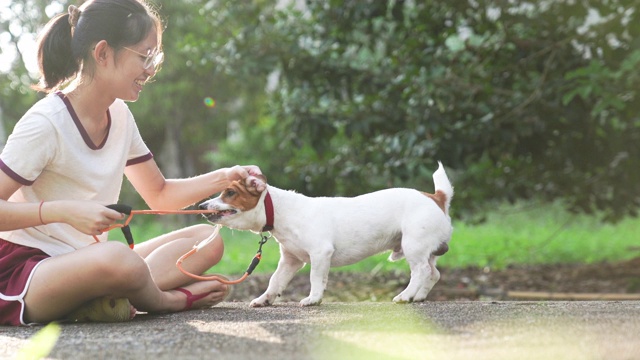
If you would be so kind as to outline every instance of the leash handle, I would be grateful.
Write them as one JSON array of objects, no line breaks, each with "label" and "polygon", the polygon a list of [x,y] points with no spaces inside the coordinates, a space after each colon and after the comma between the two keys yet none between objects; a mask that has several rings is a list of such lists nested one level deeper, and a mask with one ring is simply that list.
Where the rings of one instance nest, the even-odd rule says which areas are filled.
[{"label": "leash handle", "polygon": [[[129,215],[129,220],[132,214],[132,207],[124,204],[112,204],[105,207],[119,212],[124,214]],[[121,228],[128,245],[132,250],[134,247],[134,241],[133,236],[127,221]]]},{"label": "leash handle", "polygon": [[132,211],[132,207],[128,205],[122,204],[112,204],[105,206],[108,208],[119,212],[128,215],[130,215]]}]

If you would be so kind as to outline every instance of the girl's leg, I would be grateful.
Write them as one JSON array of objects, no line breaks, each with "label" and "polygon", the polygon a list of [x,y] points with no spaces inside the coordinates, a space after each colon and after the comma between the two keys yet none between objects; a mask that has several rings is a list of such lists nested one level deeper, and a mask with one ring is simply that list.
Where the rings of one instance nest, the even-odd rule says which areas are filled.
[{"label": "girl's leg", "polygon": [[[126,297],[138,310],[151,312],[180,311],[186,307],[186,295],[177,291],[162,291],[156,284],[145,261],[137,254],[119,242],[107,242],[88,246],[70,253],[50,258],[41,263],[34,272],[25,299],[25,321],[44,323],[62,318],[89,300],[103,296]],[[220,284],[214,281],[205,281],[187,287],[194,293],[204,293],[216,290]],[[216,300],[213,293],[194,303],[195,308],[215,304]]]}]

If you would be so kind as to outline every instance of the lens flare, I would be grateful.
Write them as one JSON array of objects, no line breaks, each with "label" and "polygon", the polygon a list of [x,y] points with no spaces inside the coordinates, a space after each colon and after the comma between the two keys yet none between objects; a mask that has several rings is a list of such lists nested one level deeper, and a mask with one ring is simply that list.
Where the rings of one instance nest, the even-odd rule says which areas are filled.
[{"label": "lens flare", "polygon": [[205,106],[211,108],[215,107],[215,101],[214,99],[210,97],[205,97],[203,101]]}]

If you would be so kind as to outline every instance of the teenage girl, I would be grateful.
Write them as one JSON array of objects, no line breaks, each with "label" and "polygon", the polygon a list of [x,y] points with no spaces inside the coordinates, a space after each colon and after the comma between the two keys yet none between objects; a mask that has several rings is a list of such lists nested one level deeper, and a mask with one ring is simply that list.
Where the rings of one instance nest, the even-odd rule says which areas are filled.
[{"label": "teenage girl", "polygon": [[[226,285],[213,281],[194,282],[174,267],[178,258],[213,233],[214,227],[204,224],[188,227],[138,244],[133,251],[120,242],[108,241],[103,230],[125,216],[104,206],[118,201],[124,174],[151,209],[180,209],[195,203],[224,189],[230,181],[261,173],[257,166],[236,166],[185,179],[165,179],[140,135],[134,119],[125,102],[137,100],[146,84],[155,74],[163,59],[161,40],[163,26],[156,13],[142,0],[89,0],[79,7],[70,6],[67,12],[52,19],[43,30],[38,39],[38,59],[41,78],[38,89],[49,94],[31,108],[16,125],[0,156],[0,325],[21,325],[65,319],[78,320],[119,321],[131,319],[137,312],[172,312],[212,306],[223,300],[227,293]],[[202,273],[220,261],[223,253],[223,241],[219,236],[183,263],[184,268],[193,273]]]}]

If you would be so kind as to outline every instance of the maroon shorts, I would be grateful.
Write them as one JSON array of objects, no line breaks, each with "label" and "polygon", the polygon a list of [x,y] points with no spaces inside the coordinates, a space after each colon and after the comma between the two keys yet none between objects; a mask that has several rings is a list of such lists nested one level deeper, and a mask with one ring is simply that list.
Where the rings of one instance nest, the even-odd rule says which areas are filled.
[{"label": "maroon shorts", "polygon": [[2,239],[0,239],[0,325],[26,325],[23,318],[24,310],[24,299],[33,271],[40,262],[50,256],[38,249],[15,244]]}]

